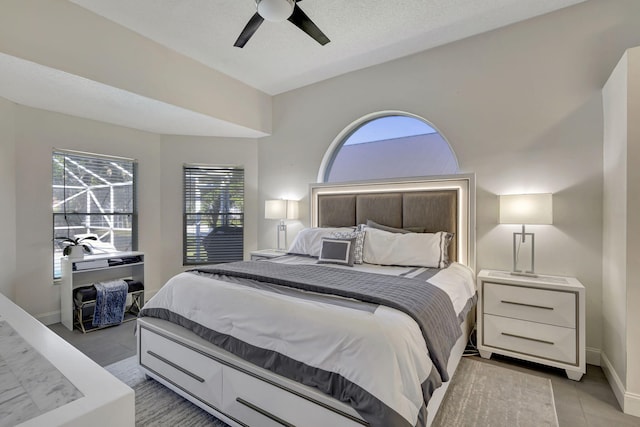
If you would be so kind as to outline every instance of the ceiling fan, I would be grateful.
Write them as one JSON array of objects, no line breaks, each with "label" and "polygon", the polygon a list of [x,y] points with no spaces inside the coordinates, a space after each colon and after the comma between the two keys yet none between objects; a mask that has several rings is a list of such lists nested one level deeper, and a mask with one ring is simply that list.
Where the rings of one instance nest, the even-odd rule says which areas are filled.
[{"label": "ceiling fan", "polygon": [[257,11],[249,21],[234,44],[235,47],[242,48],[254,34],[264,20],[275,22],[280,22],[288,20],[323,46],[331,41],[327,37],[310,19],[298,6],[297,3],[303,0],[255,0]]}]

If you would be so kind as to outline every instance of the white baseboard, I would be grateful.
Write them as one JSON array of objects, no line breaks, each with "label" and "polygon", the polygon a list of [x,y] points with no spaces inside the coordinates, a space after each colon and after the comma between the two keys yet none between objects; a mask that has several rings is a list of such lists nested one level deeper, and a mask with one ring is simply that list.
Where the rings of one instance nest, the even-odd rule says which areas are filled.
[{"label": "white baseboard", "polygon": [[631,393],[626,391],[625,396],[624,413],[635,416],[640,418],[640,394]]},{"label": "white baseboard", "polygon": [[631,393],[626,391],[625,385],[623,383],[604,352],[601,352],[602,368],[605,375],[611,387],[618,402],[624,413],[635,416],[640,417],[640,394]]},{"label": "white baseboard", "polygon": [[624,401],[625,387],[619,377],[617,373],[614,369],[612,365],[604,352],[602,352],[601,355],[602,364],[601,366],[606,377],[619,404],[621,408],[624,408]]},{"label": "white baseboard", "polygon": [[36,319],[45,325],[49,325],[62,322],[61,321],[61,313],[58,309],[58,311],[56,311],[45,313],[38,314],[34,316]]},{"label": "white baseboard", "polygon": [[597,348],[586,347],[586,363],[591,365],[600,366],[601,366],[601,350]]}]

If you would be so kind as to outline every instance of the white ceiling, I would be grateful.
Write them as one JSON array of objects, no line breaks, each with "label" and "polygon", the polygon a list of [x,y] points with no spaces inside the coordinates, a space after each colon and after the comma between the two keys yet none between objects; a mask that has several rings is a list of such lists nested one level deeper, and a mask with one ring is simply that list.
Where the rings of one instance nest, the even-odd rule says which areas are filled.
[{"label": "white ceiling", "polygon": [[233,44],[247,22],[255,12],[255,0],[69,0],[144,36],[269,94],[274,95],[345,73],[414,53],[487,31],[584,1],[580,0],[303,0],[298,5],[332,41],[323,47],[289,22],[274,23],[265,21],[243,49],[235,48]]},{"label": "white ceiling", "polygon": [[[323,47],[289,22],[274,23],[265,21],[243,49],[233,47],[234,42],[255,11],[255,0],[68,0],[73,3],[170,49],[238,80],[269,95],[275,95],[352,71],[395,59],[579,3],[586,0],[303,0],[298,5],[332,41]],[[154,99],[0,52],[0,96],[20,104],[162,134],[196,135],[259,138],[266,135],[263,131],[252,129],[224,120]],[[25,26],[29,32],[37,34],[38,28]]]}]

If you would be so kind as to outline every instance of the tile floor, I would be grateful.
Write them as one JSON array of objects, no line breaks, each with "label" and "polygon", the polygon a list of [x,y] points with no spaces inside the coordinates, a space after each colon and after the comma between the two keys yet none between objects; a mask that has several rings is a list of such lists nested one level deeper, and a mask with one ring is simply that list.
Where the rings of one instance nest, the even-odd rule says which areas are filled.
[{"label": "tile floor", "polygon": [[[586,375],[578,382],[567,379],[563,371],[538,365],[498,356],[494,356],[490,361],[477,357],[478,360],[550,379],[552,383],[557,413],[560,427],[640,427],[640,418],[622,413],[601,368],[596,366],[588,365]],[[100,365],[105,366],[136,354],[135,322],[128,322],[120,325],[84,334],[77,330],[69,331],[61,324],[53,324],[50,328]]]},{"label": "tile floor", "polygon": [[477,360],[507,368],[551,379],[557,414],[560,427],[640,427],[640,418],[624,414],[621,410],[601,368],[593,365],[587,365],[587,372],[579,382],[568,379],[563,370],[543,366],[531,363],[494,355],[489,361],[476,356]]}]

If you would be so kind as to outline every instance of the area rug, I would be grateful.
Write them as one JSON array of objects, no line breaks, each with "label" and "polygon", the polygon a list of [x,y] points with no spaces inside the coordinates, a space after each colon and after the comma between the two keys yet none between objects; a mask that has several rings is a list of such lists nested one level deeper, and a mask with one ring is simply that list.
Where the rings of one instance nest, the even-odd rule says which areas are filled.
[{"label": "area rug", "polygon": [[463,358],[454,375],[450,386],[434,421],[433,427],[465,426],[502,427],[512,426],[523,427],[557,427],[558,423],[551,382],[549,379],[528,374],[469,358]]},{"label": "area rug", "polygon": [[[486,363],[469,358],[463,358],[457,370],[432,427],[470,427],[474,426],[493,427],[557,427],[558,423],[550,380]],[[136,406],[136,426],[204,426],[227,427],[227,425],[155,381],[145,379],[137,365],[135,356],[105,367],[109,372],[134,389]]]},{"label": "area rug", "polygon": [[171,427],[185,426],[192,427],[208,426],[225,427],[229,426],[208,413],[154,380],[147,380],[139,369],[136,355],[105,367],[110,373],[135,390],[135,408],[136,426]]}]

